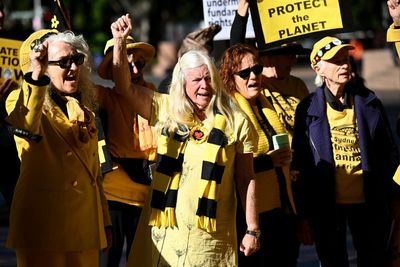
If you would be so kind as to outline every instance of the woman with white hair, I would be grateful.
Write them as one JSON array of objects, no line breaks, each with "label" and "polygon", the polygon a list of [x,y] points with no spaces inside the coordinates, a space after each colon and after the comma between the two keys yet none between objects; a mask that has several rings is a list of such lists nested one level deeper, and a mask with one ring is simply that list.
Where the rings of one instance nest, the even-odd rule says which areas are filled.
[{"label": "woman with white hair", "polygon": [[360,83],[353,83],[348,53],[353,47],[334,37],[325,37],[314,44],[310,57],[311,65],[316,74],[316,91],[300,102],[296,111],[294,137],[292,145],[293,151],[292,172],[296,180],[294,191],[298,214],[302,220],[303,231],[300,236],[302,242],[308,244],[315,240],[317,253],[323,267],[342,267],[349,266],[346,244],[346,230],[348,225],[357,255],[357,266],[386,266],[388,258],[386,250],[390,232],[391,218],[391,203],[394,196],[398,194],[398,189],[391,179],[398,163],[398,154],[382,104],[375,94]]},{"label": "woman with white hair", "polygon": [[240,246],[245,255],[250,255],[258,249],[258,243],[254,234],[258,229],[254,192],[255,185],[252,162],[253,141],[249,123],[225,91],[216,67],[209,56],[199,51],[189,51],[180,58],[174,69],[169,95],[160,94],[143,87],[130,84],[123,78],[128,70],[125,41],[132,28],[129,15],[124,15],[112,24],[111,28],[115,42],[113,60],[116,89],[131,103],[132,110],[150,121],[152,125],[156,124],[160,130],[158,146],[157,166],[154,175],[150,205],[143,213],[129,257],[128,266],[237,266],[235,215],[236,206],[235,185],[239,190],[243,201],[246,205],[248,232],[244,237]]},{"label": "woman with white hair", "polygon": [[40,30],[30,35],[23,43],[20,52],[21,69],[25,73],[22,88],[11,92],[6,103],[8,115],[7,120],[10,124],[29,133],[23,137],[15,137],[21,164],[21,169],[12,204],[7,246],[16,249],[17,263],[19,267],[41,266],[50,267],[77,267],[98,266],[99,250],[110,246],[109,228],[110,222],[106,201],[103,193],[98,150],[98,142],[93,110],[92,85],[90,79],[89,48],[82,36],[77,36],[72,32],[68,31],[60,33],[54,30]]}]

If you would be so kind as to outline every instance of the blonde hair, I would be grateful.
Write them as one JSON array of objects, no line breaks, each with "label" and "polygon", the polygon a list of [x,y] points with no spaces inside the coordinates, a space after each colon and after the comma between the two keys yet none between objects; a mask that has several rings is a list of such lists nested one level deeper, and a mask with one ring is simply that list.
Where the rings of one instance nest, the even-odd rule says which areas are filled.
[{"label": "blonde hair", "polygon": [[[80,96],[79,102],[88,108],[93,111],[95,110],[94,91],[93,84],[91,80],[91,56],[88,44],[82,35],[76,35],[71,31],[66,31],[58,33],[49,36],[46,40],[49,44],[49,48],[53,42],[63,42],[70,45],[75,48],[77,52],[85,55],[84,63],[80,67],[80,73],[78,83],[78,92]],[[52,106],[49,93],[47,93],[45,100],[44,105],[50,108]]]},{"label": "blonde hair", "polygon": [[168,121],[164,125],[164,126],[170,134],[176,132],[184,131],[196,124],[196,118],[194,114],[194,106],[187,95],[185,87],[186,81],[186,70],[196,68],[205,65],[209,72],[211,79],[211,85],[213,89],[213,95],[209,104],[205,111],[207,118],[213,118],[216,110],[217,110],[227,119],[227,129],[233,130],[234,126],[233,113],[239,110],[227,92],[223,84],[218,71],[213,61],[204,51],[196,50],[192,50],[185,53],[178,61],[174,68],[172,80],[170,88],[170,112]]}]

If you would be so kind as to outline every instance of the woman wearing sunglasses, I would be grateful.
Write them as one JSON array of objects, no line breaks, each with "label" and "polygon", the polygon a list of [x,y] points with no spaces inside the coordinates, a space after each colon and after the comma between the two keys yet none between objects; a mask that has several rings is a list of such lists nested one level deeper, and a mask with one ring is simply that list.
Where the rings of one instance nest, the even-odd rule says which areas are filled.
[{"label": "woman wearing sunglasses", "polygon": [[[277,149],[273,147],[273,135],[287,133],[276,112],[269,98],[262,93],[261,82],[261,74],[264,67],[259,63],[257,52],[253,47],[243,44],[236,44],[225,51],[221,58],[220,73],[225,86],[251,121],[258,135],[258,142],[254,154],[254,168],[256,175],[256,184],[257,211],[259,215],[259,222],[261,233],[260,239],[261,245],[260,251],[249,257],[239,257],[239,266],[296,266],[298,243],[295,232],[295,225],[292,218],[295,210],[291,193],[288,169],[291,156],[291,152],[289,147]],[[238,237],[247,230],[242,226],[244,218],[242,208],[238,206]]]},{"label": "woman wearing sunglasses", "polygon": [[[105,173],[103,185],[113,226],[113,245],[105,256],[106,266],[110,267],[119,266],[121,255],[127,258],[134,237],[141,212],[149,192],[151,180],[151,175],[149,165],[154,162],[157,154],[157,139],[154,132],[154,128],[150,126],[148,121],[131,110],[130,103],[113,88],[96,85],[95,90],[97,103],[106,138],[106,143],[111,155],[113,170]],[[129,70],[125,79],[133,84],[143,86],[154,91],[156,86],[144,79],[144,67],[153,57],[155,53],[154,47],[150,44],[142,42],[137,42],[129,35],[126,45]],[[114,80],[112,69],[114,38],[106,42],[104,50],[104,56],[97,70],[100,77],[106,80]],[[125,240],[127,244],[126,255],[123,250]]]},{"label": "woman wearing sunglasses", "polygon": [[99,249],[109,247],[110,230],[106,229],[110,222],[106,201],[103,193],[97,143],[97,130],[95,125],[93,112],[92,85],[90,80],[89,49],[85,40],[71,32],[58,33],[50,30],[42,30],[32,33],[21,47],[20,54],[21,68],[25,74],[22,88],[11,93],[7,100],[8,123],[42,137],[38,142],[19,137],[15,137],[21,163],[21,171],[12,204],[7,246],[16,249],[17,263],[19,267],[39,266],[60,267],[98,266]]}]

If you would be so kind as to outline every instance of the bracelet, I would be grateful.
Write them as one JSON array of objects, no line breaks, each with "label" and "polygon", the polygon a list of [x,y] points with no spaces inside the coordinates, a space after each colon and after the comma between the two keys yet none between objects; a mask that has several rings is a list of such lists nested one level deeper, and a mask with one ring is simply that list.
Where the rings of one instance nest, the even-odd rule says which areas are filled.
[{"label": "bracelet", "polygon": [[258,239],[259,239],[261,235],[261,231],[259,230],[246,230],[246,234],[256,237]]},{"label": "bracelet", "polygon": [[48,86],[46,85],[50,84],[50,78],[48,76],[44,75],[37,80],[33,80],[32,76],[32,72],[29,72],[24,75],[24,80],[30,84],[37,86]]}]

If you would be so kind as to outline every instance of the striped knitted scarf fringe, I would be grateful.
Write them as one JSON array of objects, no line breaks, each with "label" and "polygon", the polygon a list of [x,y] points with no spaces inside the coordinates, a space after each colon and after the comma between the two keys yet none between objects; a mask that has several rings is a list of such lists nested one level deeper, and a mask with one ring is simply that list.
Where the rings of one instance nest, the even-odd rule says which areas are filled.
[{"label": "striped knitted scarf fringe", "polygon": [[[153,187],[149,225],[160,227],[177,227],[177,222],[175,212],[177,197],[179,189],[179,183],[182,170],[183,159],[188,138],[177,134],[172,138],[169,138],[164,130],[159,139],[158,148],[157,165],[153,182]],[[226,120],[224,116],[217,112],[214,119],[214,125],[208,137],[203,157],[201,178],[200,182],[199,191],[198,207],[196,213],[196,226],[208,232],[215,232],[217,225],[216,219],[219,190],[227,159],[224,147],[227,143],[227,138],[224,133],[226,125]]]}]

